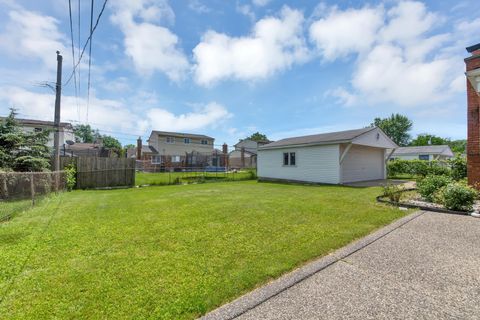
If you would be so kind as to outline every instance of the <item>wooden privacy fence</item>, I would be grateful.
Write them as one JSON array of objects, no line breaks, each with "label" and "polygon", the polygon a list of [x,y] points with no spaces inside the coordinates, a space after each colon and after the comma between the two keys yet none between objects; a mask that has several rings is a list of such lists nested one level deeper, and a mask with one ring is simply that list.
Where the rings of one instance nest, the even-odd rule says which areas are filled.
[{"label": "wooden privacy fence", "polygon": [[133,187],[135,184],[135,159],[123,158],[84,157],[79,157],[77,158],[61,158],[61,166],[64,167],[70,164],[76,165],[77,177],[76,187],[79,189],[100,188],[123,187]]}]

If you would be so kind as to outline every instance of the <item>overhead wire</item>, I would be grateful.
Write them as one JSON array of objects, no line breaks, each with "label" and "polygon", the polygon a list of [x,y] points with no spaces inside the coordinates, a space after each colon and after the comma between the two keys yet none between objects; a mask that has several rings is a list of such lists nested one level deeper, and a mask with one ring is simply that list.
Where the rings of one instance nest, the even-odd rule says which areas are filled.
[{"label": "overhead wire", "polygon": [[[74,45],[73,26],[72,11],[71,0],[68,1],[69,7],[69,14],[70,32],[71,40],[72,60],[72,65],[74,68],[75,62],[75,50]],[[75,97],[77,108],[77,113],[79,108],[78,93],[77,81],[76,72],[74,72],[75,95]]]},{"label": "overhead wire", "polygon": [[93,18],[94,4],[94,0],[91,0],[90,22],[90,34],[89,51],[88,72],[87,94],[87,101],[86,120],[87,124],[88,122],[89,109],[90,97],[91,75],[91,70],[92,50],[92,44],[93,30],[92,32],[93,26]]},{"label": "overhead wire", "polygon": [[74,67],[72,72],[65,83],[62,84],[63,87],[65,87],[69,84],[73,77],[74,73],[80,64],[86,49],[89,44],[93,34],[98,26],[100,20],[103,14],[107,4],[108,0],[105,0],[103,4],[102,8],[97,18],[96,22],[91,31],[83,47],[78,60]]},{"label": "overhead wire", "polygon": [[[78,56],[80,56],[81,44],[81,0],[78,0]],[[78,91],[81,96],[81,67],[79,67],[77,71],[78,71]],[[77,116],[79,120],[80,118],[80,104],[78,104],[77,107]]]}]

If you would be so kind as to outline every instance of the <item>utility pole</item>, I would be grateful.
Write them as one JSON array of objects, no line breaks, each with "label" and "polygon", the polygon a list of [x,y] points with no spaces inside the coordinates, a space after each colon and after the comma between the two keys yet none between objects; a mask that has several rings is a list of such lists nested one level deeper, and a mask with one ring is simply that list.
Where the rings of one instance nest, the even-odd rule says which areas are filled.
[{"label": "utility pole", "polygon": [[55,104],[54,127],[54,171],[60,171],[60,146],[59,142],[60,120],[61,94],[62,80],[62,66],[63,58],[59,51],[57,51],[57,70],[56,93]]}]

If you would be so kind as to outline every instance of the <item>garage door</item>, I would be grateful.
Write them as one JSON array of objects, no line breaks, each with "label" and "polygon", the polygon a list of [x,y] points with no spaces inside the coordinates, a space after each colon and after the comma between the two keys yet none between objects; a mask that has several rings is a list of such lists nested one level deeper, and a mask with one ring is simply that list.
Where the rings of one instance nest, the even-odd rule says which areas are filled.
[{"label": "garage door", "polygon": [[384,179],[384,151],[383,149],[367,147],[356,145],[352,145],[343,161],[341,169],[343,183]]}]

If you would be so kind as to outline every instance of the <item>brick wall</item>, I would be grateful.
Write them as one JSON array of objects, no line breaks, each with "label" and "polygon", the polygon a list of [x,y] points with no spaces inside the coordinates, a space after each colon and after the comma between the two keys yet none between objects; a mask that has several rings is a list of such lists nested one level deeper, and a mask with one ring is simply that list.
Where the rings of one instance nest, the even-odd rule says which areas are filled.
[{"label": "brick wall", "polygon": [[[468,163],[467,167],[468,173],[468,180],[469,184],[480,188],[480,118],[479,114],[480,102],[480,97],[468,79],[467,80],[467,119],[468,123],[467,126],[468,130],[467,137],[467,159]],[[480,50],[477,50],[470,53],[473,55],[465,59],[466,69],[468,71],[480,68]]]}]

